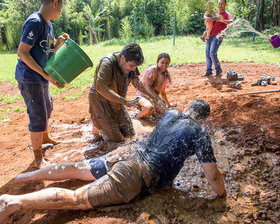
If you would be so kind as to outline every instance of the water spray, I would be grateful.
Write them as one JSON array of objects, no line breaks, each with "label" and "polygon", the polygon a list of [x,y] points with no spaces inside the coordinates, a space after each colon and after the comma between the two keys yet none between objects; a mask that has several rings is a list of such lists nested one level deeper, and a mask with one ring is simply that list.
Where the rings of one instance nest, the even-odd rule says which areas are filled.
[{"label": "water spray", "polygon": [[217,38],[219,38],[223,36],[228,36],[228,37],[237,35],[243,32],[253,32],[268,40],[272,45],[274,48],[278,48],[280,45],[280,37],[277,35],[272,36],[271,38],[268,36],[254,29],[251,24],[247,20],[239,18],[240,19],[237,19],[228,25],[227,28],[217,35]]}]

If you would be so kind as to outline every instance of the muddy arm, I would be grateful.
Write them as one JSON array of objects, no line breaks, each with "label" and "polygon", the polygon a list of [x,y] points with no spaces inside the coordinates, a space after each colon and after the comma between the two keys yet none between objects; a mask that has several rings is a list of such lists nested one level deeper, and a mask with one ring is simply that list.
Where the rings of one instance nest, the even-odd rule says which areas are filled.
[{"label": "muddy arm", "polygon": [[218,196],[226,196],[226,191],[224,183],[224,179],[223,176],[216,163],[202,163],[201,165],[203,169],[207,179],[211,187],[215,192]]},{"label": "muddy arm", "polygon": [[135,79],[133,79],[132,82],[133,86],[139,91],[148,96],[153,100],[155,101],[158,97],[154,91],[153,90],[151,91],[149,87],[146,87],[148,86],[144,84],[137,78]]},{"label": "muddy arm", "polygon": [[171,106],[172,106],[168,100],[168,99],[164,88],[161,93],[161,95],[163,100],[166,104],[169,109]]},{"label": "muddy arm", "polygon": [[102,79],[97,79],[96,82],[96,88],[97,92],[107,99],[113,102],[118,103],[124,105],[126,105],[126,99],[122,97],[111,89],[104,83]]}]

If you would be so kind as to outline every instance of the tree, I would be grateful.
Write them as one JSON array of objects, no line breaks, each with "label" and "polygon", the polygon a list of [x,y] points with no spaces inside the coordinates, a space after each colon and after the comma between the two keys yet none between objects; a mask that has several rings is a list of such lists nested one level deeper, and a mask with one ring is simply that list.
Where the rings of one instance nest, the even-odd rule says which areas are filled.
[{"label": "tree", "polygon": [[104,8],[103,10],[99,9],[98,9],[96,13],[94,13],[89,5],[86,5],[84,9],[84,15],[86,19],[87,19],[89,23],[88,25],[88,29],[89,29],[93,39],[94,43],[97,43],[97,33],[98,31],[102,31],[105,30],[101,27],[105,24],[100,24],[101,21],[106,20],[107,20],[107,17],[104,17],[103,15],[106,11],[108,9]]},{"label": "tree", "polygon": [[263,0],[259,0],[259,8],[258,19],[260,31],[262,31],[264,28],[264,17],[265,5],[265,1]]},{"label": "tree", "polygon": [[269,7],[271,15],[272,22],[274,26],[280,26],[280,0],[271,0],[270,6]]}]

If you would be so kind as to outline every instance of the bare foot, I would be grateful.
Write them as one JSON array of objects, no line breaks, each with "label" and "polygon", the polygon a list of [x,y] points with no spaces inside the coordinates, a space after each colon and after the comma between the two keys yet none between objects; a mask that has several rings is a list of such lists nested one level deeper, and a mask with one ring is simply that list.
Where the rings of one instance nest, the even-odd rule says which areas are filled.
[{"label": "bare foot", "polygon": [[56,141],[51,139],[47,136],[45,137],[44,135],[43,138],[42,144],[49,144],[47,143],[55,145],[59,144],[60,143]]},{"label": "bare foot", "polygon": [[8,217],[16,211],[20,209],[20,206],[14,203],[12,203],[13,199],[15,196],[5,194],[5,195],[0,196],[0,224],[3,224]]},{"label": "bare foot", "polygon": [[201,36],[200,39],[204,42],[205,42],[205,38]]},{"label": "bare foot", "polygon": [[26,172],[28,173],[23,173],[18,175],[15,179],[15,182],[19,184],[23,184],[28,182],[32,182],[32,186],[34,186],[35,191],[40,190],[46,187],[45,182],[42,180],[34,180],[34,178],[32,178],[33,174],[33,172]]},{"label": "bare foot", "polygon": [[28,172],[20,174],[17,176],[16,175],[15,182],[20,184],[25,183],[31,180],[29,179],[31,174],[31,172]]}]

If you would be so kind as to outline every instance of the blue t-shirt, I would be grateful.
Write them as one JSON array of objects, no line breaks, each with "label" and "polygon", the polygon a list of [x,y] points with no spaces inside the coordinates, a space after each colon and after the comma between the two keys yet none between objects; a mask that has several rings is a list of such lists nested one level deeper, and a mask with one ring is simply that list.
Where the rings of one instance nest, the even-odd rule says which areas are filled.
[{"label": "blue t-shirt", "polygon": [[[53,54],[54,50],[54,39],[53,28],[51,22],[47,23],[44,19],[39,12],[35,12],[28,17],[23,26],[21,40],[24,43],[32,46],[30,53],[31,55],[38,65],[44,68],[47,62]],[[16,66],[15,76],[16,80],[22,83],[39,83],[44,85],[48,85],[48,81],[39,74],[30,68],[18,57],[18,62]]]},{"label": "blue t-shirt", "polygon": [[206,131],[189,116],[184,113],[174,109],[167,112],[158,123],[147,142],[147,144],[143,151],[139,150],[140,155],[148,164],[156,178],[156,187],[160,188],[166,186],[171,185],[177,175],[182,167],[186,158],[195,154],[197,157],[200,163],[205,163],[216,162],[210,138]]}]

